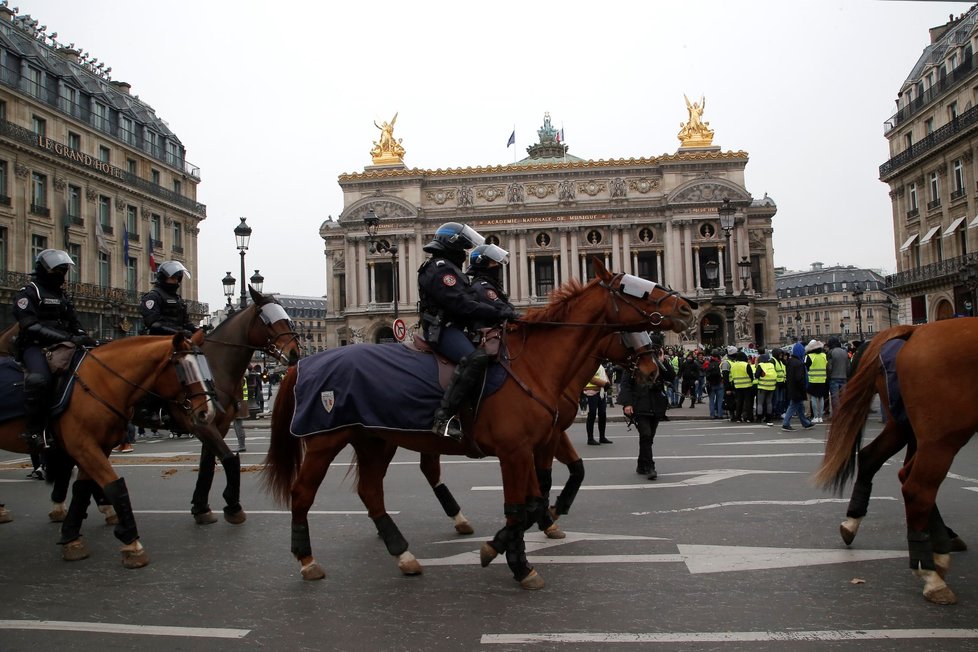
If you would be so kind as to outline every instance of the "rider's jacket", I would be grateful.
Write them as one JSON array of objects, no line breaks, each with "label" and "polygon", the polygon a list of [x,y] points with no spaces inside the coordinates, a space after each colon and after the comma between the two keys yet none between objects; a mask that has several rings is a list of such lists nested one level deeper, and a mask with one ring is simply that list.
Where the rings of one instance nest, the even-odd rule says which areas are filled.
[{"label": "rider's jacket", "polygon": [[419,267],[419,281],[420,308],[423,324],[427,330],[430,324],[438,323],[442,326],[453,326],[464,329],[470,329],[478,322],[497,324],[505,319],[502,307],[480,301],[469,278],[455,264],[444,258],[432,257]]},{"label": "rider's jacket", "polygon": [[182,299],[173,286],[158,282],[141,298],[141,309],[145,330],[152,335],[167,335],[186,330],[192,332],[197,328],[189,322],[186,302]]},{"label": "rider's jacket", "polygon": [[[514,307],[503,290],[490,278],[477,274],[472,277],[472,288],[477,298],[480,302],[493,307],[499,314],[516,312]],[[499,322],[498,317],[495,321],[479,319],[474,319],[473,328],[479,328],[496,326]]]},{"label": "rider's jacket", "polygon": [[53,289],[32,281],[25,286],[14,295],[13,313],[20,327],[20,332],[17,337],[17,347],[22,351],[31,346],[45,346],[69,340],[73,335],[84,333],[78,320],[72,303],[61,288]]}]

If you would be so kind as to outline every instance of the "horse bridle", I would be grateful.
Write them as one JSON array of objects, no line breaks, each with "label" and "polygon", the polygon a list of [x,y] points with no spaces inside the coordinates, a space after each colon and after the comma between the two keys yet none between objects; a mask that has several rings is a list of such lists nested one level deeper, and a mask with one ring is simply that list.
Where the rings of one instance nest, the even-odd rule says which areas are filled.
[{"label": "horse bridle", "polygon": [[[283,364],[289,366],[290,362],[283,349],[278,347],[278,341],[285,336],[290,339],[285,343],[297,342],[301,349],[301,344],[298,333],[293,328],[293,323],[286,313],[286,318],[289,325],[289,330],[281,333],[268,335],[264,346],[257,346],[226,341],[208,337],[207,342],[232,347],[244,348],[253,351],[259,351],[264,352]],[[257,321],[264,319],[260,306],[256,305],[256,309],[248,328],[249,333]]]}]

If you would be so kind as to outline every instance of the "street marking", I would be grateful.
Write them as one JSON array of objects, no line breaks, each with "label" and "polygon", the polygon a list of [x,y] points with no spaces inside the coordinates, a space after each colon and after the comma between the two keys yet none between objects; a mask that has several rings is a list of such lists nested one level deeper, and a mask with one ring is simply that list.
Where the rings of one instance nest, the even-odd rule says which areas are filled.
[{"label": "street marking", "polygon": [[87,632],[114,634],[188,637],[238,639],[243,638],[249,634],[252,630],[242,629],[160,626],[146,626],[126,624],[74,622],[69,621],[23,620],[0,620],[0,629],[35,630]]},{"label": "street marking", "polygon": [[978,492],[978,487],[964,487],[963,489],[970,491],[977,492]]},{"label": "street marking", "polygon": [[[815,499],[800,501],[759,500],[753,501],[732,501],[679,509],[636,512],[630,514],[636,516],[672,514],[690,512],[736,506],[773,505],[788,506],[808,506],[826,503],[848,503],[849,499],[841,498],[835,499],[830,498],[826,499]],[[872,496],[870,500],[882,500],[897,501],[896,497],[882,496]]]},{"label": "street marking", "polygon": [[978,484],[978,479],[968,477],[957,474],[952,473],[948,473],[946,477],[953,479],[971,483]]},{"label": "street marking", "polygon": [[704,446],[729,446],[752,445],[772,445],[795,444],[813,444],[824,445],[825,441],[823,439],[809,438],[794,438],[790,439],[781,439],[761,440],[726,442],[717,442],[702,444]]},{"label": "street marking", "polygon": [[[804,474],[809,472],[797,471],[744,470],[732,469],[717,469],[700,471],[660,474],[659,478],[670,476],[681,476],[694,475],[690,479],[677,482],[662,482],[635,484],[601,485],[586,485],[579,487],[581,491],[636,490],[658,489],[708,485],[724,480],[747,475],[760,474],[768,475],[775,474]],[[502,491],[503,486],[474,486],[471,491]],[[559,491],[564,488],[554,486],[551,491]]]},{"label": "street marking", "polygon": [[[311,515],[356,515],[360,516],[369,514],[366,510],[311,510],[307,513]],[[189,513],[185,510],[134,510],[134,514],[147,515],[167,515],[174,514],[183,515]],[[246,510],[249,516],[258,514],[269,515],[290,515],[293,513],[288,510]],[[398,515],[402,512],[390,510],[386,513],[393,515]]]},{"label": "street marking", "polygon": [[978,629],[884,629],[880,630],[830,630],[731,632],[658,632],[654,633],[588,632],[503,634],[484,634],[479,642],[486,645],[499,644],[580,643],[720,643],[775,642],[844,641],[869,640],[943,639],[969,639],[978,638]]}]

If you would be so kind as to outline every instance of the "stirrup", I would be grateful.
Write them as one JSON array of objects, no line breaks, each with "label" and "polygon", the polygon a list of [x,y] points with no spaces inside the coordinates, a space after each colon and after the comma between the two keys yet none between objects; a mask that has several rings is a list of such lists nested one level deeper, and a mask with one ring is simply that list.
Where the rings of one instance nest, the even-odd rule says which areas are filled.
[{"label": "stirrup", "polygon": [[[463,435],[460,422],[457,416],[453,415],[442,423],[435,423],[432,429],[435,433],[458,442],[462,441]],[[454,422],[455,427],[452,428]]]}]

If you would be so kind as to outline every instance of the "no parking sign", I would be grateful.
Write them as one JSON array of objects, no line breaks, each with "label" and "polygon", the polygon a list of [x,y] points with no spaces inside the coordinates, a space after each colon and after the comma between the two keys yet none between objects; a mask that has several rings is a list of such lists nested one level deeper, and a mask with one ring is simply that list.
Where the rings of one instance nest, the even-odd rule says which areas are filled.
[{"label": "no parking sign", "polygon": [[393,323],[392,328],[395,339],[399,342],[403,342],[405,339],[407,334],[406,323],[401,319],[396,319]]}]

